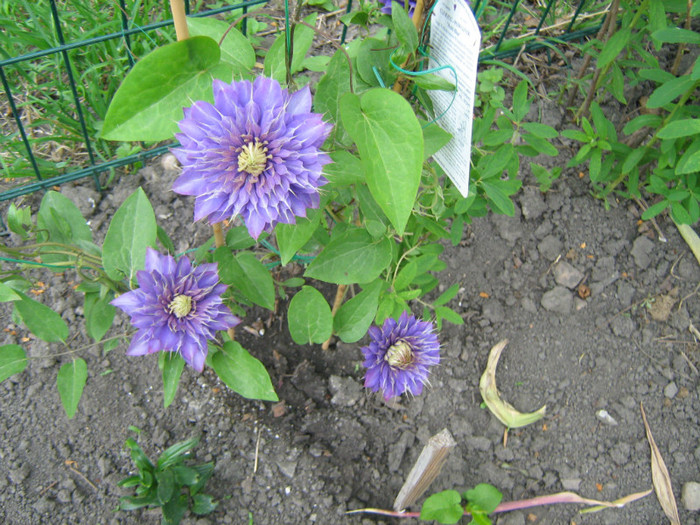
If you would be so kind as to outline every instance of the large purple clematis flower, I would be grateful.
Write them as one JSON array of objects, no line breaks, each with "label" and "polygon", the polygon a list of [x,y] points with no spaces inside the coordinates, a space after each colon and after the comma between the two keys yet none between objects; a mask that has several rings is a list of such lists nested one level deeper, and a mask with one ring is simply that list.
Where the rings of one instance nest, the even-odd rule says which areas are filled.
[{"label": "large purple clematis flower", "polygon": [[194,268],[187,257],[182,257],[176,262],[172,256],[163,255],[148,247],[145,262],[145,270],[137,272],[139,288],[123,294],[111,301],[112,305],[117,306],[131,316],[131,322],[138,330],[131,343],[126,355],[143,355],[163,351],[174,351],[180,353],[184,360],[198,372],[202,372],[207,352],[207,341],[215,337],[215,332],[233,327],[241,322],[222,302],[221,295],[226,289],[226,285],[220,284],[216,264],[202,264]]},{"label": "large purple clematis flower", "polygon": [[[384,6],[379,10],[383,13],[391,15],[392,11],[392,0],[381,0],[380,3]],[[408,13],[409,17],[412,17],[416,6],[416,0],[408,0],[409,4]],[[406,6],[406,0],[393,0],[401,5]]]},{"label": "large purple clematis flower", "polygon": [[241,215],[251,236],[257,239],[263,230],[270,232],[276,223],[294,224],[297,217],[305,217],[307,208],[318,208],[320,200],[318,188],[328,182],[322,175],[322,167],[331,161],[329,155],[319,150],[333,127],[323,121],[321,114],[311,112],[311,94],[308,87],[291,94],[275,80],[258,76],[253,83],[245,80],[229,84],[218,80],[213,81],[214,105],[200,100],[184,110],[184,119],[178,123],[182,132],[175,135],[182,145],[172,151],[183,166],[183,172],[173,185],[174,192],[195,197],[194,220],[206,218],[212,225]]},{"label": "large purple clematis flower", "polygon": [[422,321],[404,311],[397,321],[391,318],[386,319],[381,329],[375,326],[370,327],[369,332],[371,340],[369,346],[361,348],[365,359],[363,366],[367,368],[364,386],[374,391],[382,390],[385,400],[398,396],[407,391],[417,396],[421,393],[429,373],[429,367],[438,364],[440,360],[439,352],[440,346],[432,324]]}]

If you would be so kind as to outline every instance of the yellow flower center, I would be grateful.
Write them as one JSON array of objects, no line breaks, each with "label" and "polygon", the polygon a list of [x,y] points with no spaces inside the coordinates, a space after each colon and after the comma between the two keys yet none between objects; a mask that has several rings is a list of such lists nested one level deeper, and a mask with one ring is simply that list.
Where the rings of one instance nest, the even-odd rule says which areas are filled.
[{"label": "yellow flower center", "polygon": [[384,358],[390,366],[401,369],[407,369],[413,362],[413,352],[410,344],[403,340],[400,340],[390,347],[385,354]]},{"label": "yellow flower center", "polygon": [[170,313],[174,314],[178,319],[182,318],[189,314],[192,309],[192,300],[190,296],[180,294],[174,297],[170,303],[168,307]]},{"label": "yellow flower center", "polygon": [[255,138],[255,142],[247,142],[242,148],[238,156],[238,172],[246,172],[253,176],[257,181],[257,177],[267,168],[268,151],[264,144]]}]

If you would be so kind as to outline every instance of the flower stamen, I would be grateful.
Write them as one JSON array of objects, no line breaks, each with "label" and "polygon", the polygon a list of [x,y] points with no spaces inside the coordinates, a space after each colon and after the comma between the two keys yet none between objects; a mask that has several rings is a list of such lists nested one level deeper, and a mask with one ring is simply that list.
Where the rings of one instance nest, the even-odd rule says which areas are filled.
[{"label": "flower stamen", "polygon": [[179,294],[174,297],[168,306],[168,307],[170,313],[175,315],[179,320],[189,314],[192,309],[192,300],[190,296]]},{"label": "flower stamen", "polygon": [[254,142],[248,142],[242,147],[238,157],[238,172],[246,172],[256,179],[266,168],[269,157],[267,147],[256,138]]},{"label": "flower stamen", "polygon": [[413,362],[414,355],[410,344],[404,340],[399,340],[387,350],[384,358],[390,366],[403,370],[409,367]]}]

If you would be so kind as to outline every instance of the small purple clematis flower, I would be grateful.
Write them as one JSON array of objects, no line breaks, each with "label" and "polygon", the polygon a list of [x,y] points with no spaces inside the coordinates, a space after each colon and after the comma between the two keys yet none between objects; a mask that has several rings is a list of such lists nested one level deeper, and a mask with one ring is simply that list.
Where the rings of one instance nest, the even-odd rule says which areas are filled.
[{"label": "small purple clematis flower", "polygon": [[323,121],[321,114],[311,112],[312,97],[308,86],[292,94],[282,88],[276,80],[258,76],[253,83],[246,80],[230,83],[213,80],[214,105],[200,100],[184,110],[184,119],[178,123],[182,132],[175,135],[182,145],[172,151],[183,166],[183,172],[173,185],[174,192],[195,197],[194,221],[206,218],[212,225],[241,215],[251,236],[257,240],[262,231],[271,232],[276,223],[294,224],[297,217],[305,217],[307,208],[319,208],[319,187],[328,182],[322,175],[322,167],[331,161],[329,155],[319,150],[333,127]]},{"label": "small purple clematis flower", "polygon": [[188,257],[182,257],[176,262],[172,256],[163,255],[148,247],[145,262],[145,270],[137,272],[139,288],[123,294],[111,301],[112,305],[117,306],[131,316],[131,322],[138,330],[131,343],[126,355],[144,355],[162,351],[174,351],[180,353],[186,363],[199,372],[203,370],[204,362],[208,352],[207,341],[215,337],[215,332],[233,327],[241,322],[222,302],[221,295],[228,287],[220,283],[216,264],[202,264],[193,268]]},{"label": "small purple clematis flower", "polygon": [[363,366],[367,368],[364,386],[376,392],[382,390],[385,400],[398,396],[407,391],[417,396],[421,393],[429,373],[429,367],[438,364],[440,360],[439,352],[440,346],[432,323],[422,321],[404,311],[397,321],[391,318],[386,319],[381,329],[376,326],[370,327],[369,332],[371,340],[370,345],[361,349],[365,359]]},{"label": "small purple clematis flower", "polygon": [[[384,6],[379,10],[383,13],[391,15],[392,11],[392,0],[381,0],[381,4]],[[408,15],[412,18],[416,5],[416,0],[408,0],[409,4]],[[406,6],[406,0],[393,0],[401,5]]]}]

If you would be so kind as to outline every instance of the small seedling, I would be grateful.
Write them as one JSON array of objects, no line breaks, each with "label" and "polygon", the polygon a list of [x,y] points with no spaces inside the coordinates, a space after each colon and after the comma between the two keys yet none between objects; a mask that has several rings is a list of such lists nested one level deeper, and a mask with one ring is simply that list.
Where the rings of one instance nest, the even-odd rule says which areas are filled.
[{"label": "small seedling", "polygon": [[130,449],[132,458],[139,472],[118,482],[120,487],[136,487],[136,495],[123,497],[120,500],[119,510],[133,510],[144,507],[161,507],[163,525],[178,524],[189,507],[196,515],[206,515],[215,509],[217,505],[211,496],[200,492],[213,472],[213,462],[189,466],[183,463],[191,456],[190,451],[198,444],[199,438],[189,439],[175,444],[163,452],[154,466],[134,439],[130,438],[125,441],[125,446]]}]

